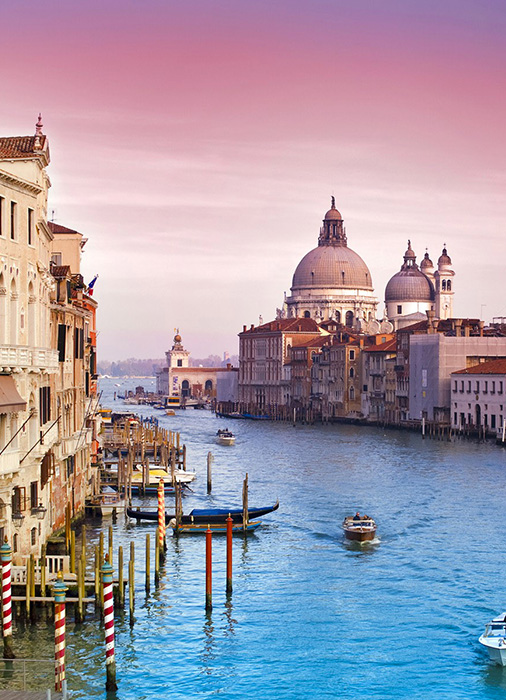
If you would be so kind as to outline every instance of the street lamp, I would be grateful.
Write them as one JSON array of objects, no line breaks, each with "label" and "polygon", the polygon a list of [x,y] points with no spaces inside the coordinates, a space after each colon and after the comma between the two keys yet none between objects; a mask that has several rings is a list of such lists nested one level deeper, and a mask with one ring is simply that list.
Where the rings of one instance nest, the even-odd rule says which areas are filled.
[{"label": "street lamp", "polygon": [[12,513],[12,518],[14,525],[16,528],[20,528],[23,522],[25,517],[24,514],[18,511],[16,511]]},{"label": "street lamp", "polygon": [[31,511],[32,515],[36,515],[39,520],[43,520],[47,511],[47,509],[40,503],[39,505],[31,509]]}]

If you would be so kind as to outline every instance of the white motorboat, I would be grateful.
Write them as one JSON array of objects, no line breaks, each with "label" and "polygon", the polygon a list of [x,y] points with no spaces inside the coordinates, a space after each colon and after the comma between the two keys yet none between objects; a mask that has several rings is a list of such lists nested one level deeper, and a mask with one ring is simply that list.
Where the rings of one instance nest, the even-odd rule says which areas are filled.
[{"label": "white motorboat", "polygon": [[490,621],[486,626],[484,633],[480,636],[479,641],[482,645],[486,647],[488,651],[491,660],[497,664],[502,666],[506,666],[506,612],[504,612]]},{"label": "white motorboat", "polygon": [[231,445],[235,444],[235,437],[233,433],[227,429],[221,429],[217,431],[217,440],[218,444],[225,445]]},{"label": "white motorboat", "polygon": [[[148,486],[158,485],[159,480],[162,479],[167,483],[172,483],[172,471],[170,467],[166,469],[158,468],[151,468],[149,472]],[[174,469],[174,477],[176,481],[182,484],[189,484],[194,480],[197,473],[180,469]],[[132,475],[132,485],[138,486],[143,484],[143,478],[142,465],[140,464],[135,466]]]}]

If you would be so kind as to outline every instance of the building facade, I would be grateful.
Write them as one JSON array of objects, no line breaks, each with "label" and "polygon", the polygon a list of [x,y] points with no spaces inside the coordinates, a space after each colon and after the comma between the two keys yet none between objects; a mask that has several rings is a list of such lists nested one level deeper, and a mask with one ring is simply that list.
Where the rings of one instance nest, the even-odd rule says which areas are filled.
[{"label": "building facade", "polygon": [[451,373],[451,423],[453,428],[459,430],[480,430],[496,432],[503,429],[506,418],[506,358],[487,361]]}]

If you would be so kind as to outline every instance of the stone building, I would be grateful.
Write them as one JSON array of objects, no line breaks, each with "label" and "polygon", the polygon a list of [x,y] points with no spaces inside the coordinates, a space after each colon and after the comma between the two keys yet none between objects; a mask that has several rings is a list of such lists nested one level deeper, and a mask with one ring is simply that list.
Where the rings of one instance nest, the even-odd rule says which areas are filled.
[{"label": "stone building", "polygon": [[451,423],[453,428],[461,430],[466,429],[492,431],[502,430],[506,416],[506,359],[496,359],[477,364],[451,373]]},{"label": "stone building", "polygon": [[[39,554],[41,545],[61,524],[60,513],[71,497],[79,497],[86,488],[85,484],[73,495],[71,486],[62,498],[58,474],[63,471],[62,449],[70,455],[89,442],[84,420],[83,397],[77,387],[73,357],[75,337],[68,337],[68,355],[62,363],[54,305],[71,308],[73,279],[69,266],[56,272],[51,262],[55,237],[47,220],[47,204],[50,182],[46,169],[50,161],[49,144],[39,116],[34,136],[0,137],[0,537],[7,536],[12,545],[14,562],[31,553]],[[64,445],[65,409],[58,397],[60,391],[69,391],[68,402],[72,402],[72,447]],[[71,324],[84,330],[83,316],[74,310],[64,312],[80,318]],[[85,330],[81,337],[86,347]]]}]

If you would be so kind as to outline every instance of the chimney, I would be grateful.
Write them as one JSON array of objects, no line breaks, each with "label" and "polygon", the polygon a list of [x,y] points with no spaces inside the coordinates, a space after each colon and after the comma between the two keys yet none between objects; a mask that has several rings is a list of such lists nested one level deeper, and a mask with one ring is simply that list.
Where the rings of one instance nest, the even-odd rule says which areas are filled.
[{"label": "chimney", "polygon": [[243,325],[243,333],[245,333],[247,328],[247,326],[245,325]]},{"label": "chimney", "polygon": [[255,327],[254,324],[251,324],[250,330],[252,330],[250,331],[254,330]]}]

